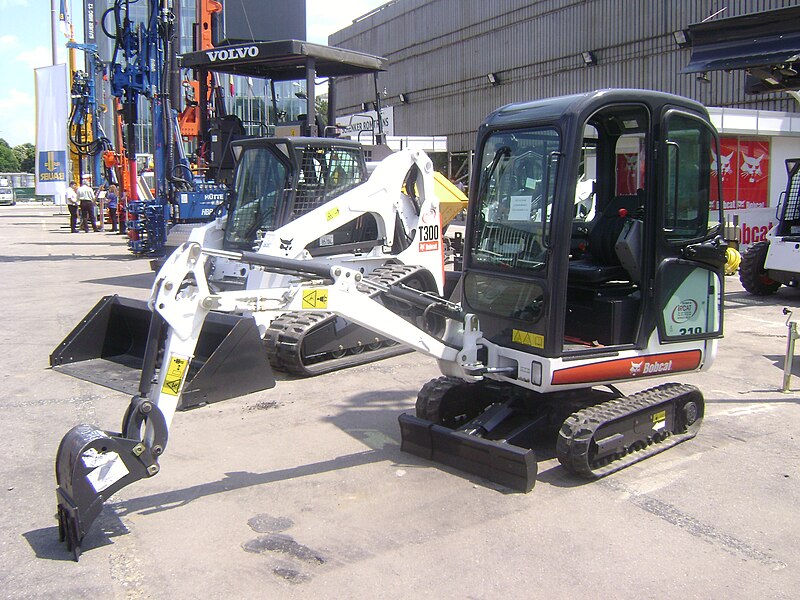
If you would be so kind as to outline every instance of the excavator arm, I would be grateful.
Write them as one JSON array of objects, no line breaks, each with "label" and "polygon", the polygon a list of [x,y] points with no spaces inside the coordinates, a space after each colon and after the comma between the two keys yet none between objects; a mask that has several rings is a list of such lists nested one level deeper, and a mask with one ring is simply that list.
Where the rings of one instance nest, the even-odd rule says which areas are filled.
[{"label": "excavator arm", "polygon": [[[386,286],[356,270],[316,260],[299,260],[253,253],[207,250],[189,241],[174,252],[157,275],[148,304],[153,312],[138,393],[132,398],[123,420],[121,432],[106,431],[84,424],[73,427],[59,445],[56,464],[59,535],[78,560],[82,542],[108,496],[137,480],[156,475],[160,469],[158,460],[166,448],[171,422],[180,402],[205,322],[218,313],[257,313],[263,311],[325,310],[343,314],[360,324],[378,329],[380,333],[456,367],[465,380],[480,380],[478,354],[482,336],[476,317],[462,314],[459,307],[432,294],[398,286]],[[213,292],[206,281],[205,266],[210,256],[221,256],[268,271],[293,275],[292,283],[286,288]],[[251,364],[253,373],[261,370],[267,388],[275,385],[265,354],[260,364]],[[240,336],[248,343],[258,334],[253,318],[246,319],[251,325]],[[369,296],[377,288],[384,298],[383,304]],[[452,322],[442,338],[444,319]],[[161,339],[165,338],[160,364],[158,360]]]}]

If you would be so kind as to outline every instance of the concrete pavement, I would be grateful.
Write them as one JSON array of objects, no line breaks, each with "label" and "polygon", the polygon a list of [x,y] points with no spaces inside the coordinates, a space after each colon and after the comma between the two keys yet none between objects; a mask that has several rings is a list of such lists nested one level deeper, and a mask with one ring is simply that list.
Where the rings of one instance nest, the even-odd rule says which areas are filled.
[{"label": "concrete pavement", "polygon": [[786,336],[784,305],[800,312],[800,293],[784,289],[769,299],[747,296],[735,278],[727,278],[725,335],[717,361],[709,372],[670,379],[699,385],[707,398],[706,417],[698,438],[592,484],[567,476],[550,451],[540,456],[538,484],[530,494],[518,494],[400,452],[397,415],[412,408],[418,388],[439,373],[433,360],[412,354],[306,380],[281,377],[275,389],[176,415],[159,476],[122,489],[107,505],[84,544],[84,554],[77,565],[56,537],[54,460],[59,441],[69,428],[82,421],[117,430],[129,397],[49,370],[48,355],[85,313],[106,293],[146,299],[152,278],[147,261],[131,257],[120,237],[107,233],[69,234],[66,212],[55,207],[23,204],[0,208],[0,301],[4,314],[0,337],[0,412],[5,460],[0,463],[0,598],[698,598],[796,598],[800,577],[797,543],[800,524],[800,357],[796,362],[791,394],[780,393]]}]

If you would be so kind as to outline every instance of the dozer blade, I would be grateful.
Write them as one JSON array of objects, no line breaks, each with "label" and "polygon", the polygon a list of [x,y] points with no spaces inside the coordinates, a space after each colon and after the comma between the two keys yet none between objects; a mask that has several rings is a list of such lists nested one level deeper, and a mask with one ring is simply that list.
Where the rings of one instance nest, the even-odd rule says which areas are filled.
[{"label": "dozer blade", "polygon": [[59,445],[56,461],[57,499],[57,512],[60,540],[66,542],[76,561],[80,556],[83,539],[91,525],[100,513],[104,501],[122,487],[158,472],[158,465],[154,462],[146,464],[147,456],[141,443],[137,440],[123,438],[121,434],[99,430],[89,425],[77,425],[66,434]]},{"label": "dozer blade", "polygon": [[[53,369],[75,377],[133,395],[139,392],[140,379],[152,314],[146,302],[117,296],[105,296],[51,354],[50,363]],[[275,381],[256,325],[252,318],[212,312],[207,316],[198,340],[192,364],[178,408],[184,409],[224,400],[274,387]]]},{"label": "dozer blade", "polygon": [[442,426],[408,414],[402,414],[399,418],[401,433],[401,450],[429,460],[441,463],[503,485],[513,490],[527,493],[534,487],[538,470],[534,451],[509,444],[486,439]]}]

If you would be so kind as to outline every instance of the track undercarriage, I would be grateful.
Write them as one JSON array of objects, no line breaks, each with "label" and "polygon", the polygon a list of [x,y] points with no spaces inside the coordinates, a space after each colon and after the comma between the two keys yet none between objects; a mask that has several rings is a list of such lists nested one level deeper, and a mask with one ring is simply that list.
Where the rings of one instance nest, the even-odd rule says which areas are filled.
[{"label": "track undercarriage", "polygon": [[486,478],[516,490],[526,492],[533,488],[537,473],[535,447],[543,443],[557,431],[556,454],[561,465],[571,473],[586,478],[598,478],[640,461],[695,436],[702,421],[704,406],[702,394],[694,386],[668,383],[628,396],[623,396],[619,392],[594,389],[537,394],[509,384],[487,381],[471,384],[453,378],[443,377],[430,382],[419,392],[415,416],[404,414],[400,418],[404,450]]},{"label": "track undercarriage", "polygon": [[[271,322],[264,337],[264,342],[271,365],[274,369],[301,376],[312,376],[362,364],[412,351],[386,337],[329,312],[287,312]],[[425,292],[436,292],[435,284],[429,272],[419,267],[397,264],[388,264],[377,268],[363,278],[367,281],[377,282],[381,287],[401,286]],[[414,310],[400,310],[409,321],[417,316]],[[372,289],[369,296],[373,298],[380,295],[380,289]]]}]

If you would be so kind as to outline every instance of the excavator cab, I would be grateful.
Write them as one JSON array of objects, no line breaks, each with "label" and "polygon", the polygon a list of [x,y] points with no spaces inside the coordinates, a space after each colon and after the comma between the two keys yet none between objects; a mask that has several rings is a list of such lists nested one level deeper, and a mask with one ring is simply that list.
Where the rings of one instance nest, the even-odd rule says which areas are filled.
[{"label": "excavator cab", "polygon": [[[719,192],[712,184],[712,162],[717,152],[716,134],[699,106],[654,93],[632,101],[630,94],[608,92],[543,101],[504,108],[490,116],[480,132],[467,229],[462,302],[466,310],[479,315],[485,338],[501,346],[518,348],[548,358],[583,356],[616,348],[644,348],[655,339],[658,344],[718,337],[722,331]],[[688,293],[694,299],[691,307],[684,302]]]}]

